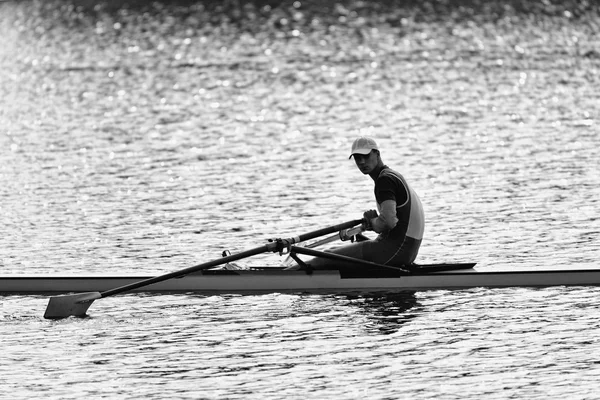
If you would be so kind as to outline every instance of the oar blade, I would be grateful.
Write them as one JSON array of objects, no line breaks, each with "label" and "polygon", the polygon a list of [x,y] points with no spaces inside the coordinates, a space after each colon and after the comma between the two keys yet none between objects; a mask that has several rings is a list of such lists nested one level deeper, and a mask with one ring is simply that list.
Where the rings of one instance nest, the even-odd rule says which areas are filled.
[{"label": "oar blade", "polygon": [[85,316],[88,309],[90,307],[94,300],[101,298],[103,296],[98,292],[89,292],[85,293],[80,293],[76,294],[55,296],[50,298],[44,316],[47,319],[59,319],[71,316],[78,316],[80,317]]}]

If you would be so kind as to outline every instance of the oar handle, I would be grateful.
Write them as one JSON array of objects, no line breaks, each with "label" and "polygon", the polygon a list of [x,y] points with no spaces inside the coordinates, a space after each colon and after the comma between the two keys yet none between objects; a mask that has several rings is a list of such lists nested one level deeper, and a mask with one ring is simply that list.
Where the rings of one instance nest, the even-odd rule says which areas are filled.
[{"label": "oar handle", "polygon": [[133,290],[138,288],[185,275],[195,272],[242,259],[266,252],[280,252],[287,246],[345,229],[361,224],[363,219],[349,221],[344,223],[321,229],[292,238],[270,242],[258,247],[201,264],[151,278],[105,291],[100,293],[100,297],[106,297]]},{"label": "oar handle", "polygon": [[339,239],[343,241],[346,241],[351,239],[355,236],[362,233],[365,230],[363,225],[352,228],[349,228],[344,230],[340,230],[339,235]]},{"label": "oar handle", "polygon": [[341,230],[347,229],[353,227],[362,223],[364,221],[361,219],[357,219],[333,226],[321,229],[295,237],[292,243],[293,244],[313,239],[322,236],[337,232]]}]

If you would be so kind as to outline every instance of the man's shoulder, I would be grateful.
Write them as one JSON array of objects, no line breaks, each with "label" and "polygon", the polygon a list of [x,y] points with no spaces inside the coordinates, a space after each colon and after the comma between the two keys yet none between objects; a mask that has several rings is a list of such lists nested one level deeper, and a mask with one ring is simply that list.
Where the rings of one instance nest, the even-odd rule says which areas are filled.
[{"label": "man's shoulder", "polygon": [[390,168],[386,166],[384,166],[378,177],[378,180],[393,180],[391,181],[400,180],[404,180],[403,176],[397,171]]}]

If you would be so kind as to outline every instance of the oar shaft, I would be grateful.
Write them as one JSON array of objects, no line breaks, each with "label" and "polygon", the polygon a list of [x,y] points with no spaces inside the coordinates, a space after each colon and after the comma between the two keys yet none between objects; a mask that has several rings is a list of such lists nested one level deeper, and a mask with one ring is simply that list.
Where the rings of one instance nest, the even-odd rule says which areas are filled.
[{"label": "oar shaft", "polygon": [[151,278],[105,291],[100,293],[102,298],[114,295],[170,279],[196,272],[200,270],[207,269],[220,265],[239,260],[245,258],[270,251],[268,245],[264,245],[256,248],[232,255],[187,268]]},{"label": "oar shaft", "polygon": [[336,241],[340,240],[340,238],[339,234],[335,234],[337,235],[330,236],[326,238],[310,244],[303,247],[309,248],[313,248],[317,247]]}]

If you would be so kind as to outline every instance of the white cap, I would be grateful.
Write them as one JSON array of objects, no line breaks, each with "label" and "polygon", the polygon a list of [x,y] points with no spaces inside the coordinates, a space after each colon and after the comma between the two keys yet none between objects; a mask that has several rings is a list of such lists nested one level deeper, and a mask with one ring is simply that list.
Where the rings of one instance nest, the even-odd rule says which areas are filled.
[{"label": "white cap", "polygon": [[369,154],[373,150],[379,150],[377,144],[373,138],[367,137],[359,137],[353,142],[351,152],[350,158],[355,154],[360,154],[365,155]]}]

